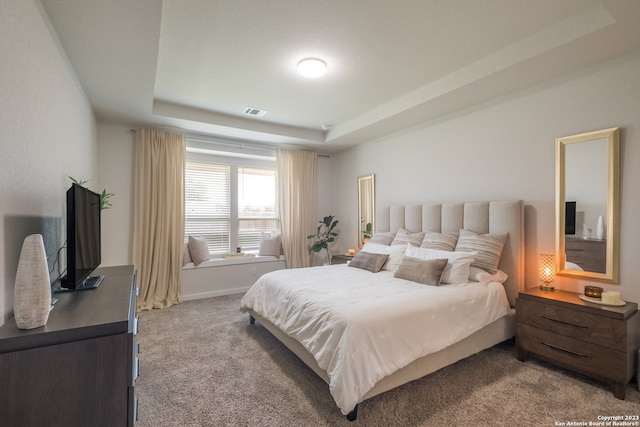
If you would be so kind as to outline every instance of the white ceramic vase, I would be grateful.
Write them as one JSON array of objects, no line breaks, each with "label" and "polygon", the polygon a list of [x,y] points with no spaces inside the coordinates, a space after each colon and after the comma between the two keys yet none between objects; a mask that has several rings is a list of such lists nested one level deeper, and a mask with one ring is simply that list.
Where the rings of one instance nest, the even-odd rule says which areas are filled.
[{"label": "white ceramic vase", "polygon": [[597,223],[596,232],[597,239],[602,240],[604,239],[605,231],[604,221],[603,216],[599,216],[598,219]]},{"label": "white ceramic vase", "polygon": [[51,297],[50,278],[42,235],[34,234],[26,237],[23,243],[16,275],[14,294],[14,315],[17,326],[21,329],[32,329],[43,326],[47,323],[51,305]]}]

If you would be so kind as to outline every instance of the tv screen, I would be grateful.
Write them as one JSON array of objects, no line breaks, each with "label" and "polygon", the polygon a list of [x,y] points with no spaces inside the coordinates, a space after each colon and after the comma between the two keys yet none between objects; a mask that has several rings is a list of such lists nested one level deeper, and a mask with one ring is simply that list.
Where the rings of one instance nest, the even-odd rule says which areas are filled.
[{"label": "tv screen", "polygon": [[575,234],[576,220],[576,202],[574,201],[572,202],[565,202],[565,234],[570,235]]},{"label": "tv screen", "polygon": [[67,222],[67,275],[62,279],[61,286],[69,290],[93,289],[101,283],[100,277],[90,277],[91,273],[101,264],[101,232],[100,209],[100,195],[74,183],[66,194]]}]

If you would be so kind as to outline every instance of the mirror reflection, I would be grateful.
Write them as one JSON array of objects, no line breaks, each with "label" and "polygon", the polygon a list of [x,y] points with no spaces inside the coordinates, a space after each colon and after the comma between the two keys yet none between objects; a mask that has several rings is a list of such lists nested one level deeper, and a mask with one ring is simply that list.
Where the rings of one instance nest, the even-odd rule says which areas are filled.
[{"label": "mirror reflection", "polygon": [[371,237],[375,228],[375,191],[374,174],[369,174],[358,177],[358,219],[359,223],[358,242],[358,246],[361,248]]},{"label": "mirror reflection", "polygon": [[565,270],[591,271],[606,274],[606,239],[604,233],[607,204],[607,139],[601,138],[568,145],[565,149],[565,244],[566,261]]},{"label": "mirror reflection", "polygon": [[619,132],[618,127],[599,131],[559,138],[556,142],[557,200],[557,231],[558,273],[613,282],[617,281],[618,209],[618,158]]}]

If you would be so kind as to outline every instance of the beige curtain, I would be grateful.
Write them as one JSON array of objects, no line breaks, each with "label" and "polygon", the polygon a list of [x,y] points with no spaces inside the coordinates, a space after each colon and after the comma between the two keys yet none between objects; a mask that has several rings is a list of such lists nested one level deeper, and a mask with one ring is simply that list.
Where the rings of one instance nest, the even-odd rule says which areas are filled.
[{"label": "beige curtain", "polygon": [[311,266],[308,235],[313,234],[316,223],[316,186],[317,154],[313,152],[279,149],[277,153],[277,162],[279,189],[279,204],[283,246],[287,268],[295,268]]},{"label": "beige curtain", "polygon": [[168,307],[180,303],[181,287],[182,254],[184,243],[184,183],[185,139],[184,135],[153,130],[142,129],[137,131],[135,151],[135,169],[133,259],[138,272],[137,277],[140,293],[138,299],[138,310]]}]

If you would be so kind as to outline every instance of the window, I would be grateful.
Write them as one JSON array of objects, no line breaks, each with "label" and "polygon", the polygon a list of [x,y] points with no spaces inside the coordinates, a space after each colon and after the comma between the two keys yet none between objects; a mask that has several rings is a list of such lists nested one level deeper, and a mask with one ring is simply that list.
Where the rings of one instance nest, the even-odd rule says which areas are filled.
[{"label": "window", "polygon": [[243,252],[254,253],[258,251],[262,233],[280,229],[279,222],[277,180],[275,161],[269,161],[202,154],[188,152],[185,170],[185,234],[204,238],[207,242],[211,253],[221,255],[226,253],[235,252],[235,247],[241,247]]}]

